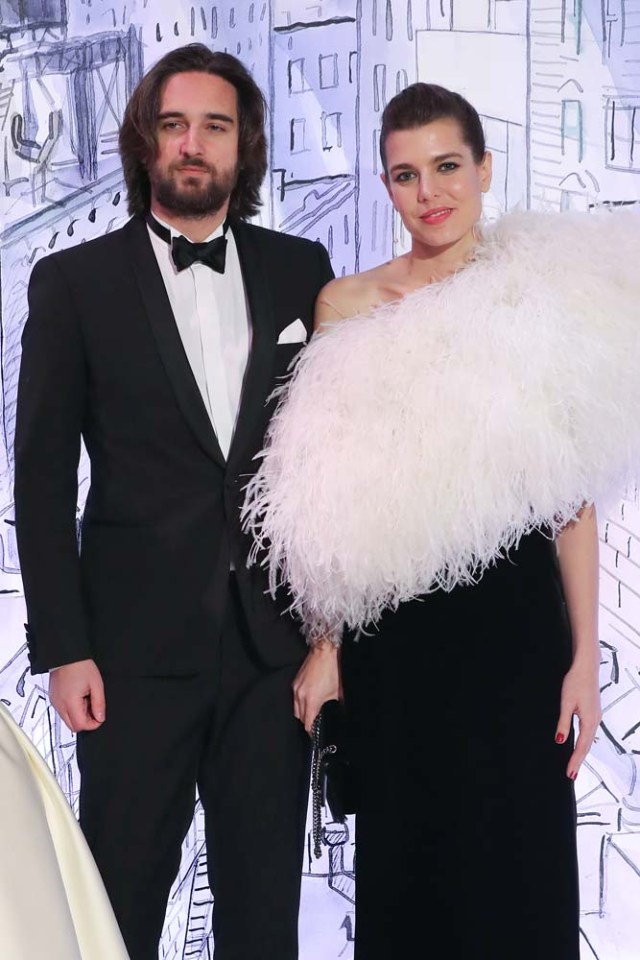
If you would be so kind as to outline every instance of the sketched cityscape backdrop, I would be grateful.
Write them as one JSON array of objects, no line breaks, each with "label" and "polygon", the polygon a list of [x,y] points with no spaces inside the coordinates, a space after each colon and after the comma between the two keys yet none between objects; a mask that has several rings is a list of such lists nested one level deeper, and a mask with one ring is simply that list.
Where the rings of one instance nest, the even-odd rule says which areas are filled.
[{"label": "sketched cityscape backdrop", "polygon": [[[482,115],[496,175],[485,212],[489,218],[514,205],[587,210],[598,204],[633,204],[640,198],[640,0],[205,0],[0,0],[0,134],[3,185],[0,230],[1,309],[0,484],[0,696],[45,756],[73,805],[78,801],[73,739],[48,706],[45,681],[29,676],[24,643],[24,607],[14,532],[12,493],[12,451],[20,337],[26,314],[26,291],[30,270],[39,257],[115,229],[127,218],[117,152],[117,132],[127,98],[145,69],[171,48],[193,40],[237,54],[250,68],[270,101],[270,169],[260,221],[277,229],[322,241],[328,247],[336,274],[364,269],[404,249],[407,240],[380,187],[377,150],[381,111],[389,98],[416,79],[441,83],[467,95]],[[640,500],[635,488],[601,511],[601,628],[604,717],[601,734],[577,782],[582,889],[583,958],[638,960],[640,953]],[[306,856],[301,923],[302,960],[352,958],[354,929],[354,824],[326,828],[321,860]],[[201,811],[199,807],[184,846],[184,857],[168,910],[160,956],[171,958],[211,957],[210,922],[212,899],[207,887]],[[89,480],[86,461],[80,467],[79,519]],[[386,824],[385,843],[402,824]],[[444,678],[455,692],[456,676]]]}]

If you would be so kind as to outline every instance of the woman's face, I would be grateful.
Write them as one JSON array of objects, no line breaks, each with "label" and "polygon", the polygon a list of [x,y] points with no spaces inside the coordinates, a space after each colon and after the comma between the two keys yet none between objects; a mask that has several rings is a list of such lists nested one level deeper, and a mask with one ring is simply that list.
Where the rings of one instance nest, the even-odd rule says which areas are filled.
[{"label": "woman's face", "polygon": [[393,131],[386,140],[387,173],[382,177],[393,204],[413,240],[413,252],[431,255],[458,246],[462,255],[473,245],[473,227],[480,217],[482,208],[481,195],[489,189],[491,178],[491,156],[488,152],[480,163],[476,163],[470,147],[463,141],[461,128],[457,121],[446,117],[413,129]]}]

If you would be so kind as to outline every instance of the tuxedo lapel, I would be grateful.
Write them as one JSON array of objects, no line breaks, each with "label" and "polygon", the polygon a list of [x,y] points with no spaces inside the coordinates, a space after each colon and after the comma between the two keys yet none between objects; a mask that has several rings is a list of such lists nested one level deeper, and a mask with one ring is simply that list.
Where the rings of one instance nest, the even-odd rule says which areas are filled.
[{"label": "tuxedo lapel", "polygon": [[143,220],[134,218],[125,228],[129,246],[130,259],[160,355],[180,408],[199,443],[206,453],[224,468],[225,460],[185,352],[157,261]]},{"label": "tuxedo lapel", "polygon": [[276,333],[271,287],[273,280],[267,277],[261,246],[261,232],[242,222],[234,222],[232,228],[237,247],[248,303],[252,327],[252,338],[250,355],[243,383],[242,396],[229,456],[229,464],[239,461],[251,439],[253,431],[272,388],[272,374],[275,355]]}]

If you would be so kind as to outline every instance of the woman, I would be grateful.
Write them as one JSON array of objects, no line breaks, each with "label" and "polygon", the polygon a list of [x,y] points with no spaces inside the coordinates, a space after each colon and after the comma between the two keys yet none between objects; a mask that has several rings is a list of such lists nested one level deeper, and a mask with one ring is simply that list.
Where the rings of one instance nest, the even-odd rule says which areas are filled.
[{"label": "woman", "polygon": [[[336,645],[346,624],[341,663],[345,702],[356,726],[361,798],[357,813],[356,958],[414,957],[417,944],[439,944],[449,960],[579,960],[574,781],[599,723],[596,516],[591,502],[629,467],[629,454],[640,451],[636,374],[640,345],[636,328],[638,228],[627,220],[514,214],[480,237],[481,196],[490,186],[491,162],[477,113],[462,97],[434,85],[414,84],[392,100],[384,111],[380,145],[386,189],[412,240],[411,252],[358,276],[331,281],[317,299],[316,336],[295,370],[271,429],[261,471],[249,487],[246,515],[260,546],[266,546],[273,587],[284,577],[317,653],[300,672],[294,688],[296,714],[309,730],[322,701],[339,692]],[[572,717],[579,718],[579,737],[573,743]]]},{"label": "woman", "polygon": [[78,825],[52,774],[32,744],[12,719],[7,710],[0,705],[0,850],[3,875],[0,884],[0,956],[9,960],[31,960],[36,957],[48,960],[127,960],[127,953],[97,870]]}]

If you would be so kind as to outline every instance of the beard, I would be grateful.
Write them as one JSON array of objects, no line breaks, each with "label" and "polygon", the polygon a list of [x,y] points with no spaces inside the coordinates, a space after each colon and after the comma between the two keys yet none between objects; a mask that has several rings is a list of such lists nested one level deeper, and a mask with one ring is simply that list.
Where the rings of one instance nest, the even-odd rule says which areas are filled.
[{"label": "beard", "polygon": [[[190,159],[182,164],[170,166],[167,170],[160,170],[156,165],[150,172],[150,180],[154,199],[165,209],[179,216],[189,218],[201,218],[218,212],[228,200],[237,182],[238,170],[237,166],[220,174],[215,168],[197,159]],[[200,167],[211,174],[207,180],[199,176],[187,177],[180,186],[173,172],[180,170],[182,166]]]}]

